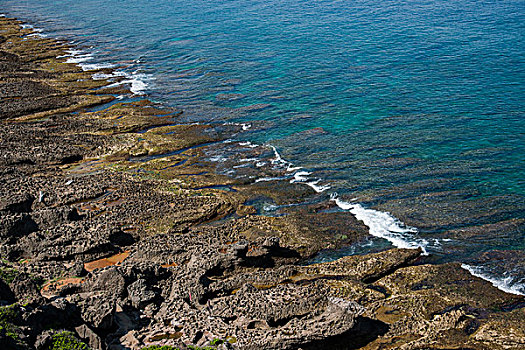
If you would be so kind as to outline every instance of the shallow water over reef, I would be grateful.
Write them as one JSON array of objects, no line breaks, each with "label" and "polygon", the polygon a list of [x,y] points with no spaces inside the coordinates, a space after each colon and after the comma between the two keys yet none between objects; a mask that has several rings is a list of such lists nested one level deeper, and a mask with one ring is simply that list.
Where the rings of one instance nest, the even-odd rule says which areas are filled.
[{"label": "shallow water over reef", "polygon": [[[146,93],[154,100],[183,108],[186,122],[205,121],[248,123],[252,126],[237,136],[243,141],[274,145],[282,158],[292,163],[275,165],[300,168],[285,174],[287,179],[306,183],[339,201],[341,210],[352,210],[394,245],[421,245],[439,261],[461,261],[479,274],[487,276],[517,291],[525,292],[525,269],[523,255],[525,244],[525,119],[525,63],[524,56],[525,10],[522,1],[481,2],[472,0],[346,1],[239,0],[233,1],[158,0],[154,2],[102,0],[25,1],[1,1],[0,11],[24,19],[44,30],[43,34],[75,41],[84,51],[73,53],[71,59],[92,67],[119,65],[134,93]],[[384,245],[373,240],[339,253],[354,253]],[[256,159],[245,166],[258,168]]]}]

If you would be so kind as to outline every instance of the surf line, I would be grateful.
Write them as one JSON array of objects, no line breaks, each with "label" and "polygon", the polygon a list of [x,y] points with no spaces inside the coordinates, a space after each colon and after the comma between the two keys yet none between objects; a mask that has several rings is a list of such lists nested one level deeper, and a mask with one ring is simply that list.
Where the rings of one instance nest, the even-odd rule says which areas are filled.
[{"label": "surf line", "polygon": [[480,278],[489,282],[494,286],[499,289],[507,293],[519,295],[525,295],[523,291],[525,288],[525,283],[514,283],[514,277],[510,276],[498,278],[490,275],[484,272],[482,267],[467,265],[469,264],[462,264],[461,267],[466,270],[472,275]]},{"label": "surf line", "polygon": [[347,202],[340,199],[337,193],[330,194],[330,200],[335,202],[338,207],[343,210],[348,211],[353,214],[356,218],[364,223],[369,229],[369,233],[373,236],[388,240],[393,245],[399,248],[416,249],[421,248],[424,255],[429,255],[427,249],[429,242],[416,236],[418,231],[417,228],[406,225],[398,219],[388,213],[364,207],[360,204]]},{"label": "surf line", "polygon": [[129,90],[134,95],[145,95],[148,87],[149,86],[148,81],[153,80],[154,78],[145,74],[140,73],[138,69],[130,73],[124,71],[115,64],[105,63],[87,63],[95,59],[94,53],[88,53],[75,49],[69,49],[65,55],[59,56],[56,58],[66,58],[66,63],[77,64],[84,71],[94,71],[104,69],[117,69],[110,74],[102,73],[95,73],[91,76],[94,80],[98,80],[120,78],[124,78],[105,87],[110,88],[122,85],[129,84]]},{"label": "surf line", "polygon": [[[417,228],[409,226],[400,221],[389,213],[367,208],[358,203],[344,202],[335,192],[330,194],[330,200],[334,202],[341,210],[348,211],[353,214],[356,219],[363,222],[369,229],[369,234],[373,236],[385,239],[397,248],[421,249],[424,255],[429,255],[427,249],[429,245],[428,241],[417,236]],[[274,151],[274,158],[270,163],[286,168],[288,173],[292,173],[293,178],[288,182],[293,183],[300,183],[311,186],[318,194],[332,188],[328,185],[319,185],[322,179],[318,178],[314,180],[309,179],[311,172],[304,170],[303,167],[296,167],[290,162],[282,158],[274,145],[267,145]],[[284,180],[283,176],[278,178],[264,178],[257,181],[261,181]]]}]

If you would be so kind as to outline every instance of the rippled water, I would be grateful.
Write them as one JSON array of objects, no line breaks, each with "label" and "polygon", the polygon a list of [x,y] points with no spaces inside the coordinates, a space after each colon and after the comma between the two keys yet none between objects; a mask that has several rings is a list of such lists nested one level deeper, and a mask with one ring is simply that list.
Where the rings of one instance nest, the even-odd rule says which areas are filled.
[{"label": "rippled water", "polygon": [[[400,236],[405,245],[422,245],[440,261],[459,261],[517,291],[525,292],[525,166],[525,49],[525,5],[524,1],[424,0],[388,1],[225,0],[167,0],[145,1],[88,0],[22,1],[0,1],[0,12],[26,19],[52,36],[73,40],[94,56],[87,57],[91,63],[116,63],[132,75],[136,93],[145,90],[152,99],[184,108],[190,120],[263,121],[240,137],[253,142],[273,144],[284,158],[310,172],[311,179],[321,178],[319,186],[330,185],[327,195],[339,194],[339,206],[357,213],[391,240]],[[387,211],[410,227],[382,214]]]}]

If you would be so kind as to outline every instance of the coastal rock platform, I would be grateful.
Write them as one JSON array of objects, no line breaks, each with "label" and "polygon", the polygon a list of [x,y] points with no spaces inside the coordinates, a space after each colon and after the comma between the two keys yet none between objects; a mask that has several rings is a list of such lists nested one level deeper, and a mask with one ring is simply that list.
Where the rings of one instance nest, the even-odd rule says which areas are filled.
[{"label": "coastal rock platform", "polygon": [[[0,19],[0,349],[10,349],[244,349],[525,349],[525,297],[503,292],[455,264],[430,265],[419,249],[391,249],[378,253],[344,257],[328,263],[305,264],[321,250],[342,248],[365,238],[369,230],[349,213],[327,210],[334,206],[328,201],[289,208],[279,216],[265,216],[251,204],[256,198],[270,198],[276,203],[298,203],[315,192],[304,185],[282,182],[255,182],[250,176],[235,178],[216,171],[216,165],[206,157],[211,150],[239,130],[241,126],[193,125],[180,122],[184,110],[169,110],[147,100],[115,103],[116,95],[130,93],[122,88],[107,88],[110,82],[91,79],[93,71],[86,71],[60,57],[70,48],[69,44],[34,36],[15,19]],[[264,176],[274,176],[269,168]]]}]

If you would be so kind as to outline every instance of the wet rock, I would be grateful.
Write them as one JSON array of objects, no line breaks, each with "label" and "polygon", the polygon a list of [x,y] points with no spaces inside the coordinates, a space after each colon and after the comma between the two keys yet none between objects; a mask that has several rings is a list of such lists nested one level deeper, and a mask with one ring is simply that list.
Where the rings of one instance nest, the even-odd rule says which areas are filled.
[{"label": "wet rock", "polygon": [[413,262],[420,257],[422,253],[421,249],[391,249],[383,252],[361,256],[352,256],[344,257],[335,261],[331,262],[314,265],[304,268],[309,274],[338,275],[348,275],[354,279],[369,283],[377,280],[382,277],[390,274],[401,267],[406,266]]}]

